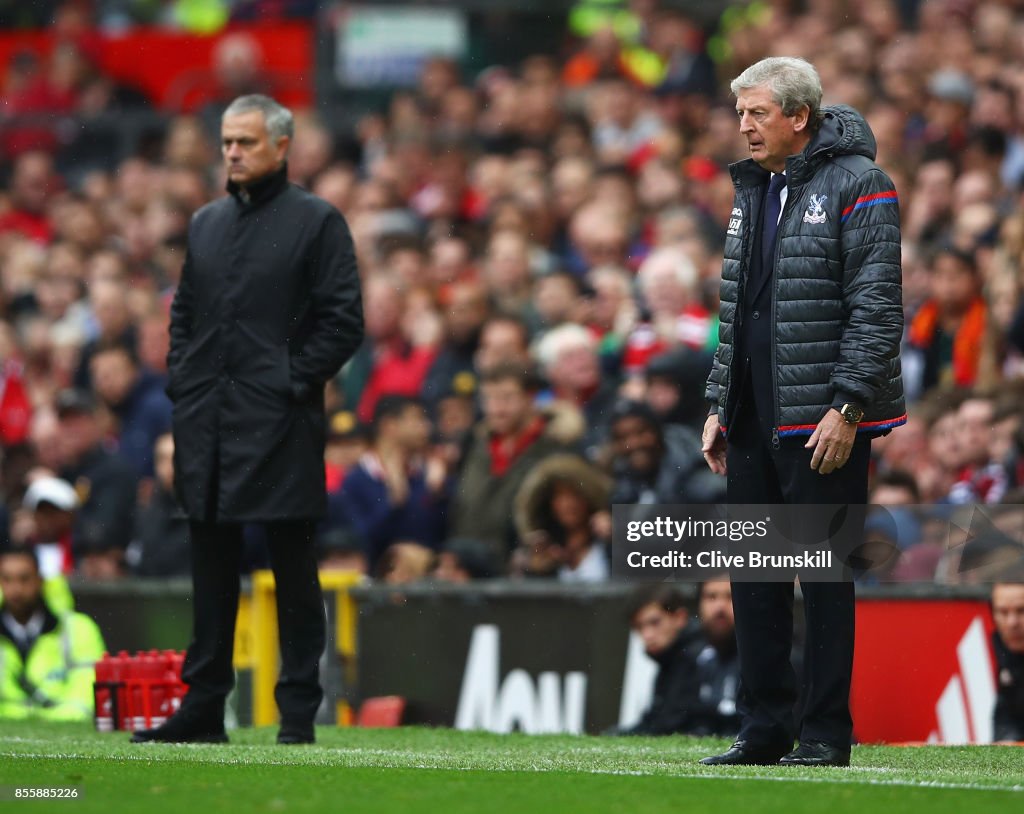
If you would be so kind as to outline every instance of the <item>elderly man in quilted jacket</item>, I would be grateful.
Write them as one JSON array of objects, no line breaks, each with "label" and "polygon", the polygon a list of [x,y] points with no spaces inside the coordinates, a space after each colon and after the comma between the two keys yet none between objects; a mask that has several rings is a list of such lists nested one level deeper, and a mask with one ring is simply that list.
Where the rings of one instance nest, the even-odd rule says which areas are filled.
[{"label": "elderly man in quilted jacket", "polygon": [[[748,142],[751,157],[731,166],[736,196],[727,235],[721,286],[720,337],[706,393],[711,409],[703,434],[704,455],[712,471],[726,475],[728,502],[735,504],[866,504],[870,439],[906,422],[898,349],[903,327],[898,197],[890,178],[874,163],[875,141],[863,117],[847,106],[821,107],[821,82],[813,65],[796,58],[768,58],[750,67],[732,82],[741,133]],[[735,581],[733,595],[741,673],[739,705],[743,723],[736,743],[723,754],[703,759],[709,765],[848,765],[852,732],[849,697],[854,638],[854,592],[852,583],[802,581],[807,632],[801,721],[792,720],[798,684],[790,662],[794,582],[756,583]]]}]

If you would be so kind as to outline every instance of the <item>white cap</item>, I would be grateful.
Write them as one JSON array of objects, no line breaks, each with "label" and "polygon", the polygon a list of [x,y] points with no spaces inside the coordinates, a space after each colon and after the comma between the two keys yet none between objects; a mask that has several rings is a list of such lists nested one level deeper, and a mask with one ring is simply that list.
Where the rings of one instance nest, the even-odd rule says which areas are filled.
[{"label": "white cap", "polygon": [[40,503],[48,503],[63,511],[70,511],[78,508],[79,504],[78,496],[74,489],[67,481],[54,477],[41,477],[32,482],[25,494],[22,504],[27,508],[33,510],[37,509]]}]

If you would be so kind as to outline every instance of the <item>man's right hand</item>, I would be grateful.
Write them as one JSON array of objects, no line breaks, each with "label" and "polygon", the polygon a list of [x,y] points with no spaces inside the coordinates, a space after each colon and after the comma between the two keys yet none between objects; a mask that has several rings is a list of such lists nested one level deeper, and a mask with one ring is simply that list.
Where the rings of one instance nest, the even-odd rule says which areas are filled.
[{"label": "man's right hand", "polygon": [[702,451],[705,459],[712,473],[726,475],[726,441],[721,432],[717,413],[713,413],[707,417],[702,436]]}]

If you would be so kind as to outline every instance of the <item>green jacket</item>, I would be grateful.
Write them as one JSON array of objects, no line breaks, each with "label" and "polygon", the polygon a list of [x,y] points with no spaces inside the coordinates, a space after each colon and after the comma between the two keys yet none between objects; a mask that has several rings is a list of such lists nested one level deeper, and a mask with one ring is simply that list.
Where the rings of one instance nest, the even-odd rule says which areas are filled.
[{"label": "green jacket", "polygon": [[514,519],[515,498],[526,476],[543,460],[553,453],[572,451],[582,436],[585,425],[581,414],[576,408],[558,404],[549,404],[542,413],[546,425],[539,437],[514,460],[503,475],[493,475],[488,432],[483,424],[477,425],[462,463],[450,517],[449,536],[474,539],[485,543],[500,562],[506,562],[509,554],[518,543]]},{"label": "green jacket", "polygon": [[81,613],[66,610],[57,617],[49,607],[44,605],[45,619],[42,632],[24,656],[0,621],[0,719],[33,719],[63,721],[87,721],[92,719],[94,705],[93,685],[95,680],[94,664],[104,653],[104,643],[99,629],[93,620]]}]

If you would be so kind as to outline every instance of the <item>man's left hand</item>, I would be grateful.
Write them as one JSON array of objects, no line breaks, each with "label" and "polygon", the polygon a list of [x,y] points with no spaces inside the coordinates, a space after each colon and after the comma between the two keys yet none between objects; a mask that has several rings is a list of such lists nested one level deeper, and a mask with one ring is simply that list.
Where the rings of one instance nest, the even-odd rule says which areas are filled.
[{"label": "man's left hand", "polygon": [[840,468],[849,460],[858,425],[847,423],[836,408],[831,408],[818,424],[804,447],[814,450],[810,464],[810,468],[824,475]]}]

